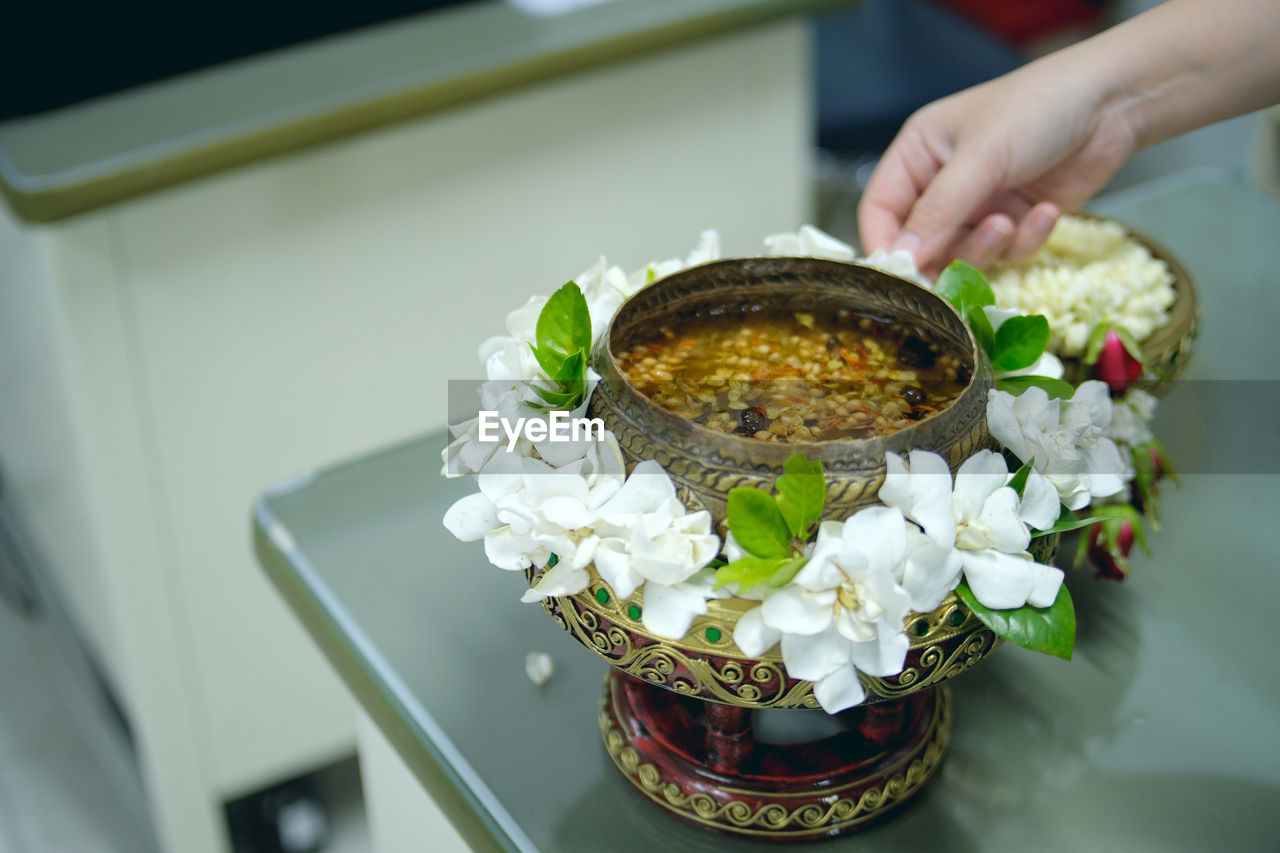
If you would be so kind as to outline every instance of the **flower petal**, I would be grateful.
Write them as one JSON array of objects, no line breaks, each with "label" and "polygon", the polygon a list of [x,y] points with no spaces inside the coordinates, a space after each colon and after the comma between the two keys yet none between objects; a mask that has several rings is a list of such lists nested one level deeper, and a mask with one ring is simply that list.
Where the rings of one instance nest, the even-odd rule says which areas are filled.
[{"label": "flower petal", "polygon": [[811,593],[792,585],[778,590],[762,604],[762,616],[769,626],[787,634],[806,635],[816,634],[826,629],[831,622],[834,594]]},{"label": "flower petal", "polygon": [[1033,469],[1029,473],[1023,492],[1018,511],[1020,517],[1028,525],[1039,530],[1048,530],[1056,522],[1061,510],[1061,502],[1057,492],[1052,483],[1041,473]]},{"label": "flower petal", "polygon": [[909,645],[909,640],[903,630],[889,630],[887,625],[882,624],[875,640],[851,644],[848,657],[859,670],[871,676],[882,677],[897,675],[902,671]]},{"label": "flower petal", "polygon": [[850,665],[838,669],[814,684],[813,692],[821,707],[830,715],[860,704],[865,698],[865,691],[858,677],[857,670]]},{"label": "flower petal", "polygon": [[482,493],[473,493],[455,502],[446,512],[443,518],[444,526],[458,539],[465,542],[478,540],[501,525],[498,519],[496,507],[492,501]]},{"label": "flower petal", "polygon": [[1027,603],[1035,607],[1047,607],[1053,604],[1064,579],[1063,571],[1055,567],[1036,563],[1037,572],[1031,592],[1028,596]]},{"label": "flower petal", "polygon": [[849,663],[849,642],[832,627],[827,630],[810,636],[784,633],[781,640],[781,653],[788,673],[792,678],[817,681]]},{"label": "flower petal", "polygon": [[955,549],[942,547],[917,531],[908,538],[908,551],[902,575],[901,584],[907,596],[910,609],[920,613],[926,613],[936,608],[951,590],[958,584],[962,569],[960,556]]},{"label": "flower petal", "polygon": [[609,539],[600,541],[594,556],[594,564],[601,577],[609,586],[616,597],[623,599],[630,597],[644,579],[632,569],[630,557],[625,551],[621,540]]},{"label": "flower petal", "polygon": [[534,561],[540,549],[532,536],[512,533],[506,527],[486,536],[484,540],[485,553],[491,564],[505,570],[522,570],[528,568]]},{"label": "flower petal", "polygon": [[842,539],[847,549],[857,549],[865,554],[869,573],[874,574],[890,572],[896,576],[901,563],[905,556],[906,534],[906,523],[900,510],[894,507],[872,506],[858,511],[845,522],[842,532]]},{"label": "flower petal", "polygon": [[1010,609],[1024,606],[1040,574],[1029,554],[1015,555],[993,550],[960,552],[965,577],[975,597],[983,605],[992,609]]},{"label": "flower petal", "polygon": [[590,580],[589,575],[584,569],[576,567],[566,560],[562,560],[545,572],[536,584],[524,592],[520,601],[527,603],[538,601],[551,596],[571,595],[586,589]]},{"label": "flower petal", "polygon": [[753,657],[758,657],[774,646],[780,639],[781,633],[764,622],[760,607],[755,607],[740,616],[735,625],[733,635],[734,642],[744,654]]},{"label": "flower petal", "polygon": [[986,501],[996,489],[1004,486],[1008,477],[1008,467],[1002,455],[989,450],[982,450],[965,460],[956,474],[952,505],[958,522],[976,517],[981,511]]},{"label": "flower petal", "polygon": [[566,530],[572,530],[587,527],[595,520],[595,516],[584,503],[576,498],[567,496],[556,496],[543,501],[537,509],[545,520]]},{"label": "flower petal", "polygon": [[984,503],[977,521],[984,530],[985,536],[992,546],[1004,552],[1015,553],[1024,551],[1029,544],[1030,534],[1018,514],[1019,502],[1018,496],[1012,488],[1001,486]]},{"label": "flower petal", "polygon": [[651,582],[644,584],[644,603],[641,620],[644,626],[656,635],[672,639],[682,639],[686,634],[695,616],[703,614],[707,611],[706,600],[699,589],[682,584],[672,586]]},{"label": "flower petal", "polygon": [[885,455],[886,463],[886,472],[885,479],[878,492],[878,496],[883,503],[897,508],[907,514],[912,507],[912,497],[910,476],[905,463],[899,455],[888,451]]}]

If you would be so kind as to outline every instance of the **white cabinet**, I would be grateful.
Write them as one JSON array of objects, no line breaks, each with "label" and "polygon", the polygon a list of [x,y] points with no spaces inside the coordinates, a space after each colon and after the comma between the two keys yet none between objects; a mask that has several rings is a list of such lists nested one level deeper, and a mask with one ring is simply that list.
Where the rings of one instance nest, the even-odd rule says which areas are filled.
[{"label": "white cabinet", "polygon": [[446,380],[476,377],[475,347],[533,292],[549,292],[604,253],[625,267],[689,251],[703,228],[718,227],[728,252],[755,252],[766,233],[793,229],[806,217],[809,105],[805,24],[773,24],[511,94],[228,172],[44,226],[0,220],[0,449],[10,493],[134,722],[159,834],[171,853],[209,853],[224,849],[221,802],[351,752],[355,745],[351,701],[261,574],[249,549],[250,500],[268,484],[444,424]]}]

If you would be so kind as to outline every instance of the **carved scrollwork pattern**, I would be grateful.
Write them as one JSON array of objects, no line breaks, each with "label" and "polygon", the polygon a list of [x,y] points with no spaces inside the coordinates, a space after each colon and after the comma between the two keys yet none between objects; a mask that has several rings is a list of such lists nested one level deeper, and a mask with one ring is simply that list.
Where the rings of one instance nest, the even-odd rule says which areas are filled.
[{"label": "carved scrollwork pattern", "polygon": [[[678,641],[652,636],[628,611],[644,607],[640,590],[627,600],[619,600],[591,568],[592,582],[581,594],[544,599],[543,607],[567,633],[610,664],[638,678],[679,693],[731,705],[756,708],[798,709],[819,707],[811,682],[789,678],[777,647],[758,658],[748,658],[732,641],[733,626],[744,607],[755,603],[729,599],[708,601],[708,614],[697,619],[687,636]],[[861,677],[869,701],[897,698],[940,683],[971,668],[997,646],[1000,641],[952,594],[934,612],[910,615],[905,627],[912,646],[901,674],[886,678]],[[530,581],[536,580],[536,570],[529,571]]]}]

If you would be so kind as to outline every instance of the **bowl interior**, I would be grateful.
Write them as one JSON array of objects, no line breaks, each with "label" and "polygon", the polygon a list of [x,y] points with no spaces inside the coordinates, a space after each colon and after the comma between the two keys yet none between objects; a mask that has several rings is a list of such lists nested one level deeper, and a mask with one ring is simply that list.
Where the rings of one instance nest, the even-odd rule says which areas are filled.
[{"label": "bowl interior", "polygon": [[618,356],[644,340],[651,339],[657,329],[703,319],[768,316],[798,312],[829,315],[843,310],[893,323],[910,334],[920,336],[955,354],[964,366],[952,404],[973,387],[980,374],[981,355],[972,334],[949,303],[926,288],[871,267],[821,259],[772,257],[718,261],[688,269],[658,281],[638,293],[620,308],[602,339],[594,359],[607,385],[623,390],[666,427],[700,440],[754,445],[760,452],[785,457],[797,452],[821,456],[828,445],[862,444],[921,430],[948,410],[932,413],[888,436],[807,441],[767,442],[720,432],[667,411],[636,388],[618,364]]}]

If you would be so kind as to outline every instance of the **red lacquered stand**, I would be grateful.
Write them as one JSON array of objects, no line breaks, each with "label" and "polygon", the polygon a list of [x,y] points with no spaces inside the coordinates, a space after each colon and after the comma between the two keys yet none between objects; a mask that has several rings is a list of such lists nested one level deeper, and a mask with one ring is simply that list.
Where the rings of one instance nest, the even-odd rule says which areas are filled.
[{"label": "red lacquered stand", "polygon": [[[611,758],[635,788],[659,806],[686,822],[719,831],[777,841],[812,840],[855,831],[878,819],[909,799],[933,773],[945,752],[950,730],[950,696],[945,686],[922,690],[904,697],[851,708],[838,716],[839,732],[818,739],[784,745],[757,741],[752,709],[707,701],[663,689],[614,669],[606,681],[600,720],[604,741]],[[796,710],[773,713],[815,714],[821,711]]]}]

